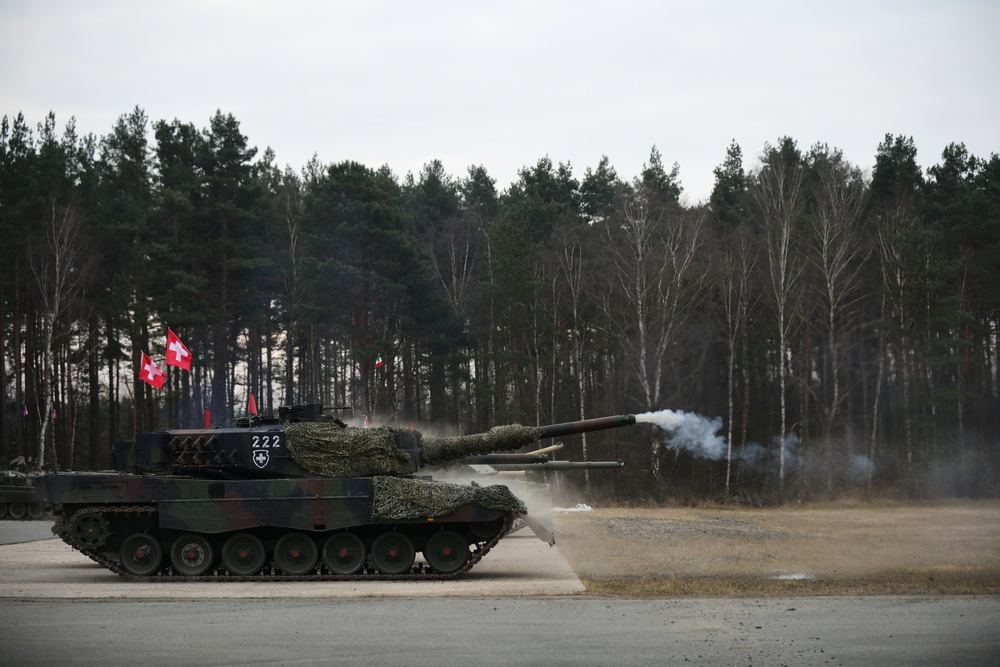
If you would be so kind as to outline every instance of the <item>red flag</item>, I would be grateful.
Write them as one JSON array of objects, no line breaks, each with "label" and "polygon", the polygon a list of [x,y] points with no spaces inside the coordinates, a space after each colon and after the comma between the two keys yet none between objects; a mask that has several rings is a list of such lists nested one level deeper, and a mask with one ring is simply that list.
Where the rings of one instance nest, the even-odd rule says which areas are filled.
[{"label": "red flag", "polygon": [[166,378],[165,373],[143,352],[141,358],[141,365],[139,374],[139,378],[158,389],[162,388]]},{"label": "red flag", "polygon": [[251,392],[249,395],[249,413],[253,415],[257,415],[258,413],[257,408],[254,397]]},{"label": "red flag", "polygon": [[384,363],[380,355],[378,355],[375,365],[375,368],[380,368],[384,366]]},{"label": "red flag", "polygon": [[168,328],[166,360],[166,364],[179,367],[190,372],[191,355],[188,349],[172,331]]},{"label": "red flag", "polygon": [[206,408],[204,412],[205,414],[205,429],[210,429],[211,427],[211,415],[210,410]]}]

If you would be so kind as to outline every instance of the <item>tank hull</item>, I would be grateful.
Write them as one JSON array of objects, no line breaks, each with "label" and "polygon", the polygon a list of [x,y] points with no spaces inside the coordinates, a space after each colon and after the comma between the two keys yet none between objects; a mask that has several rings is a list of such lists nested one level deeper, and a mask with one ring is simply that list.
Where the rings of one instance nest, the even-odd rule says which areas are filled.
[{"label": "tank hull", "polygon": [[[53,473],[37,479],[38,493],[44,498],[56,499],[54,532],[70,545],[124,577],[151,580],[287,579],[428,578],[454,577],[468,570],[510,529],[516,514],[466,501],[435,515],[393,516],[380,499],[380,478],[303,478],[214,480],[171,476],[104,473]],[[194,565],[179,552],[188,543],[204,552],[205,566]],[[405,479],[395,480],[425,494],[429,482]],[[247,544],[260,554],[248,564],[242,554]],[[350,558],[328,553],[340,545],[341,552],[353,550]],[[444,556],[432,552],[442,548]]]}]

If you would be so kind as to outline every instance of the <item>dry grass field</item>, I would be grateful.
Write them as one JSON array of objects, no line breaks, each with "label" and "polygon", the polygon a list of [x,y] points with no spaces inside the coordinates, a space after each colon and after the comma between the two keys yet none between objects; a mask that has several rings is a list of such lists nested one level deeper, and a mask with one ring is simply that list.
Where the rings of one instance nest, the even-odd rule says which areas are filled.
[{"label": "dry grass field", "polygon": [[634,598],[744,596],[1000,593],[1000,501],[944,501],[930,504],[863,503],[801,506],[774,509],[694,508],[610,508],[555,514],[559,547],[591,594]]}]

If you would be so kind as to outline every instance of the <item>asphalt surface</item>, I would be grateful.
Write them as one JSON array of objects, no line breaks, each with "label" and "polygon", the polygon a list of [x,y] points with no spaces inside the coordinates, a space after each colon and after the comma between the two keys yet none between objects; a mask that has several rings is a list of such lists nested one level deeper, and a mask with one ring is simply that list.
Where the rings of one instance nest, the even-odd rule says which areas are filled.
[{"label": "asphalt surface", "polygon": [[0,522],[0,545],[16,544],[54,538],[51,529],[53,525],[52,521],[34,521],[30,520],[20,521],[7,520]]},{"label": "asphalt surface", "polygon": [[993,598],[810,598],[806,599],[621,601],[582,596],[546,598],[428,597],[312,600],[78,601],[0,600],[0,617],[6,619],[3,661],[6,665],[141,664],[185,665],[282,664],[333,665],[660,665],[996,665],[1000,650],[1000,600]]},{"label": "asphalt surface", "polygon": [[616,600],[583,595],[557,550],[519,534],[506,539],[456,588],[443,588],[440,582],[414,583],[416,593],[367,589],[366,582],[282,585],[210,583],[152,584],[122,581],[57,540],[47,539],[50,524],[39,522],[0,522],[0,617],[4,625],[0,664],[7,665],[191,665],[271,664],[374,665],[744,665],[997,665],[1000,654],[1000,596],[911,596],[741,599]]}]

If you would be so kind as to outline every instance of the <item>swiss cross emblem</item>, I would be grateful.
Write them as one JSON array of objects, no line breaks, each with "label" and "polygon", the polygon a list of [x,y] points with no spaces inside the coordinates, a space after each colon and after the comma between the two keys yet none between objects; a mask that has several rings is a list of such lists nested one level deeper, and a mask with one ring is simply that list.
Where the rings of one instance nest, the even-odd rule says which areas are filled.
[{"label": "swiss cross emblem", "polygon": [[266,450],[254,450],[253,455],[253,462],[257,467],[262,469],[268,465],[269,461],[269,452]]},{"label": "swiss cross emblem", "polygon": [[173,341],[168,347],[170,352],[174,353],[174,359],[173,361],[175,365],[184,365],[186,358],[191,354],[177,341]]}]

